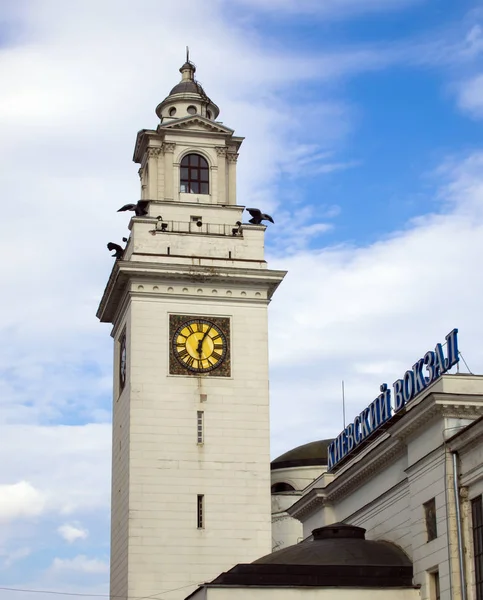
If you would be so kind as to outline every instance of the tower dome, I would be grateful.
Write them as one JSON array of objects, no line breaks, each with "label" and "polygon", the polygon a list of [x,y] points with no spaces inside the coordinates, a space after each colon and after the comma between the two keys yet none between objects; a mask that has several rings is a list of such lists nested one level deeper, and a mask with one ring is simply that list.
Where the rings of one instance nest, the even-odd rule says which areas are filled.
[{"label": "tower dome", "polygon": [[196,115],[212,120],[216,119],[219,114],[219,107],[208,97],[200,83],[195,78],[196,66],[189,59],[188,52],[185,63],[178,69],[181,73],[181,80],[178,84],[174,86],[169,94],[156,108],[156,113],[162,122],[167,122],[190,117]]}]

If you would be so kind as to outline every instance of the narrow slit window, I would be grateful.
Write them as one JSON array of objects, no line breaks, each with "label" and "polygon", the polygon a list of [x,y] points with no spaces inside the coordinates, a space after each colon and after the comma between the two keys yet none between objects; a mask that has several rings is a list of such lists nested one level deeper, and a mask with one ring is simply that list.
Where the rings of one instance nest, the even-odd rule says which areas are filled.
[{"label": "narrow slit window", "polygon": [[472,516],[473,542],[473,549],[475,569],[476,600],[483,600],[483,508],[482,497],[481,495],[471,500]]},{"label": "narrow slit window", "polygon": [[204,527],[204,495],[198,495],[197,498],[197,528],[199,529],[203,529]]},{"label": "narrow slit window", "polygon": [[204,442],[204,412],[202,411],[197,411],[197,443],[199,444],[203,444]]},{"label": "narrow slit window", "polygon": [[424,509],[426,526],[427,534],[427,543],[437,538],[437,528],[436,513],[435,498],[433,498],[427,502],[423,504]]}]

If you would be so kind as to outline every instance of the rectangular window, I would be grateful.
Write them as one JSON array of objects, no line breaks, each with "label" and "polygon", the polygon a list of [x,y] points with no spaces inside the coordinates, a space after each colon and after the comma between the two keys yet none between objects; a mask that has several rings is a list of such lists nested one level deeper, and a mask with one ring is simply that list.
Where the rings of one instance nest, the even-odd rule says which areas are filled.
[{"label": "rectangular window", "polygon": [[483,512],[482,497],[481,495],[471,500],[472,510],[473,545],[473,547],[475,566],[475,577],[476,599],[479,600],[483,600]]},{"label": "rectangular window", "polygon": [[427,534],[427,543],[437,538],[437,530],[436,513],[435,498],[433,498],[427,502],[423,504],[424,509]]},{"label": "rectangular window", "polygon": [[429,573],[430,596],[429,594],[430,600],[440,600],[440,586],[439,571],[434,571]]},{"label": "rectangular window", "polygon": [[202,411],[197,411],[197,443],[199,444],[203,444],[204,440],[204,412]]},{"label": "rectangular window", "polygon": [[199,529],[203,529],[204,527],[204,495],[198,495],[197,498],[197,528]]}]

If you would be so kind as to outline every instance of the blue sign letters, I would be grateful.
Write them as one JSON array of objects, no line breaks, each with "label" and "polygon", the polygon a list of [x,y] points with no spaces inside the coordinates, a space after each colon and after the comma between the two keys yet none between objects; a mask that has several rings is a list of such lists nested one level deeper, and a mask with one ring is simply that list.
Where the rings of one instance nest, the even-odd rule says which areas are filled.
[{"label": "blue sign letters", "polygon": [[330,445],[328,449],[328,467],[329,471],[341,460],[356,449],[362,442],[376,431],[394,415],[401,410],[419,394],[431,384],[458,363],[459,359],[457,329],[453,329],[446,337],[446,358],[444,352],[443,345],[439,342],[433,351],[429,351],[413,365],[412,369],[407,370],[403,377],[393,382],[393,401],[391,401],[391,391],[385,383],[380,386],[380,395],[349,424]]}]

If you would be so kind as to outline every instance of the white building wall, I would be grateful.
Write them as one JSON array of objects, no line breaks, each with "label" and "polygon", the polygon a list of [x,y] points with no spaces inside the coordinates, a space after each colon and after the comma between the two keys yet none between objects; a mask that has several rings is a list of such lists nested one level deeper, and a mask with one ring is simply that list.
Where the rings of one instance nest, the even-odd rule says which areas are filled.
[{"label": "white building wall", "polygon": [[375,589],[347,588],[312,588],[308,587],[300,588],[260,588],[249,586],[243,588],[230,587],[218,588],[202,588],[189,600],[298,600],[420,600],[419,590],[407,588],[401,589],[395,588]]},{"label": "white building wall", "polygon": [[[138,289],[140,283],[134,281],[132,287],[136,292],[131,301],[131,320],[126,335],[130,342],[129,363],[130,400],[124,393],[120,403],[115,403],[115,428],[123,418],[122,431],[130,431],[129,450],[116,457],[113,482],[123,491],[122,499],[113,504],[113,514],[122,511],[120,519],[129,524],[129,538],[124,529],[116,534],[113,546],[113,594],[142,597],[208,580],[237,563],[250,562],[271,551],[267,320],[267,300],[247,302],[221,294],[218,302],[197,296],[195,287],[188,297],[174,299],[166,294],[147,297]],[[169,313],[229,317],[231,322],[232,377],[227,377],[169,376]],[[203,445],[198,445],[196,439],[196,419],[198,410],[204,411],[205,437]],[[197,529],[197,494],[205,496],[205,529]],[[190,590],[186,587],[180,592],[165,594],[166,598],[183,598]],[[127,595],[124,589],[127,570],[128,574]],[[125,493],[126,485],[129,489],[129,499]]]}]

